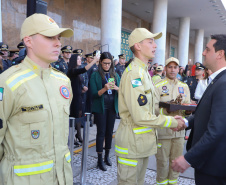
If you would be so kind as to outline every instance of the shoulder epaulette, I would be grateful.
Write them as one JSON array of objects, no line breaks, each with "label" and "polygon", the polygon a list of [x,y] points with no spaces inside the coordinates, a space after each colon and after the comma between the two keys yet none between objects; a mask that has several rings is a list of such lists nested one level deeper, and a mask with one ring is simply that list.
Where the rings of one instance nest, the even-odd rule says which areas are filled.
[{"label": "shoulder epaulette", "polygon": [[162,86],[168,83],[168,81],[163,79],[163,80],[159,82],[154,86],[158,87]]},{"label": "shoulder epaulette", "polygon": [[50,75],[56,78],[66,81],[70,81],[68,77],[62,72],[52,67],[53,71],[52,70]]},{"label": "shoulder epaulette", "polygon": [[179,84],[187,85],[187,84],[181,81],[179,81]]},{"label": "shoulder epaulette", "polygon": [[128,72],[132,70],[132,66],[131,63],[127,66],[126,71],[127,72]]}]

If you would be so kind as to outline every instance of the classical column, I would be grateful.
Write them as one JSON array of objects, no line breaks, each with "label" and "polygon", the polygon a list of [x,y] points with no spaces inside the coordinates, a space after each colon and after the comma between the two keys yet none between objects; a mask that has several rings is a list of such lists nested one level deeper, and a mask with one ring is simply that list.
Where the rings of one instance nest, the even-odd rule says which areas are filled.
[{"label": "classical column", "polygon": [[161,38],[156,40],[157,48],[154,60],[153,59],[153,63],[156,63],[160,64],[165,65],[165,56],[166,40],[166,36],[167,18],[167,8],[168,0],[154,0],[153,13],[153,22],[152,31],[153,33],[162,32],[162,34],[163,34]]},{"label": "classical column", "polygon": [[189,42],[190,26],[190,17],[181,17],[179,21],[179,33],[178,50],[178,58],[181,66],[186,66],[188,62],[189,46]]},{"label": "classical column", "polygon": [[[110,53],[115,56],[115,57],[119,55],[121,50],[121,32],[122,12],[122,0],[101,0],[101,38],[102,52],[110,50],[109,51]],[[105,45],[107,46],[102,46]]]},{"label": "classical column", "polygon": [[194,50],[195,55],[194,59],[194,63],[197,62],[203,63],[202,62],[202,54],[203,50],[204,34],[204,30],[202,29],[198,29],[200,30],[196,30],[195,37],[195,52]]}]

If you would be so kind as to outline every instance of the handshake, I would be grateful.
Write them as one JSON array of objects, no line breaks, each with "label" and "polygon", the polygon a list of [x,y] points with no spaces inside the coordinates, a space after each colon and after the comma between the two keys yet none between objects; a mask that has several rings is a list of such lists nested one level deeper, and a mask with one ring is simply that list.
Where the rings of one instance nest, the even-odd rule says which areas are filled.
[{"label": "handshake", "polygon": [[187,126],[185,124],[184,119],[180,116],[176,115],[174,118],[177,120],[178,124],[177,128],[170,128],[174,131],[179,131],[184,130]]}]

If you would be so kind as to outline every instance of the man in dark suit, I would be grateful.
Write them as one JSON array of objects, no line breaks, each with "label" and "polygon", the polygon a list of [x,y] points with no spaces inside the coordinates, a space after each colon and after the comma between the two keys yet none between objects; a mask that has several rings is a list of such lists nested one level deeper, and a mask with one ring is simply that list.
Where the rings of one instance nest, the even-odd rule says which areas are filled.
[{"label": "man in dark suit", "polygon": [[195,114],[188,118],[189,127],[192,128],[192,136],[189,137],[189,142],[191,143],[191,147],[185,155],[173,160],[172,168],[176,171],[183,173],[188,167],[192,166],[195,170],[195,179],[196,185],[226,185],[226,132],[226,93],[226,33],[221,35],[212,35],[210,42],[206,46],[203,55],[205,57],[204,66],[213,71],[213,74],[209,78],[209,85],[203,95],[196,109]]}]

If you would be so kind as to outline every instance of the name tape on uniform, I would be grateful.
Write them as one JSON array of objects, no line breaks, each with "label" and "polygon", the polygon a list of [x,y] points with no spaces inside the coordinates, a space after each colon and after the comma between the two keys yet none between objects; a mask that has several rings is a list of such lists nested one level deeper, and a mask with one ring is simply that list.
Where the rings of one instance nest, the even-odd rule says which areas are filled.
[{"label": "name tape on uniform", "polygon": [[44,108],[44,107],[42,104],[40,105],[29,107],[21,107],[21,111],[24,112],[28,112],[40,110]]}]

